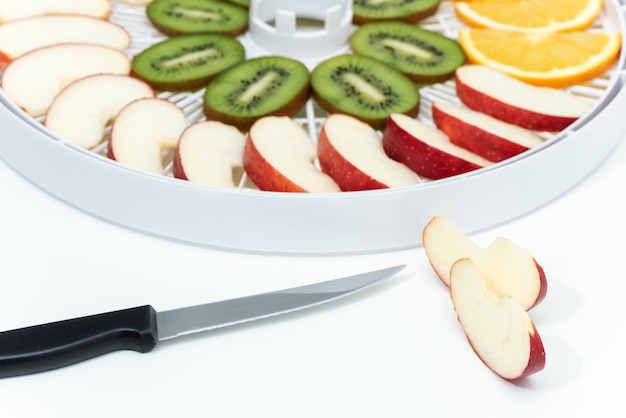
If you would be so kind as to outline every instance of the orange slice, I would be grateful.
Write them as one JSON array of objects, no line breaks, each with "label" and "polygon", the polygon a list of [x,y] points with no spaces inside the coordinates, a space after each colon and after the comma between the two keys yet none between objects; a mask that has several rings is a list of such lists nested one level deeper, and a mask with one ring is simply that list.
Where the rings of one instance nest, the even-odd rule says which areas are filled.
[{"label": "orange slice", "polygon": [[603,6],[603,0],[518,0],[514,2],[473,1],[461,2],[455,2],[454,9],[459,19],[468,25],[473,27],[536,32],[559,32],[584,29],[590,26],[598,16]]},{"label": "orange slice", "polygon": [[565,87],[586,82],[606,72],[613,66],[619,55],[621,48],[621,34],[616,32],[606,32],[598,33],[582,31],[575,31],[563,33],[549,33],[543,34],[506,31],[495,29],[467,29],[459,32],[459,41],[471,63],[487,65],[531,84],[554,87]]}]

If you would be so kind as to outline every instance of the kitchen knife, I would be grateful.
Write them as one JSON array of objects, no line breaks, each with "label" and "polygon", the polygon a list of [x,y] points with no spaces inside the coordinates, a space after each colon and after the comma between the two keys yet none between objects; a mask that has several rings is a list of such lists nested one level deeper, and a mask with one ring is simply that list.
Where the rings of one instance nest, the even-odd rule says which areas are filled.
[{"label": "kitchen knife", "polygon": [[117,350],[134,350],[142,353],[149,352],[161,341],[184,335],[218,328],[282,314],[321,304],[357,292],[397,273],[406,266],[402,265],[309,285],[211,303],[158,312],[149,305],[71,319],[7,331],[0,333],[0,377],[9,377],[45,371],[66,366]]}]

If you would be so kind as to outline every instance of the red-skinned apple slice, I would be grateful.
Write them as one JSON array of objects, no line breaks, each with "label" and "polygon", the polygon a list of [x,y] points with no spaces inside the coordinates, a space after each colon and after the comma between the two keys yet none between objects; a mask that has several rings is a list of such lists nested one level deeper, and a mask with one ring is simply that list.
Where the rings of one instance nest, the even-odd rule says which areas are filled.
[{"label": "red-skinned apple slice", "polygon": [[120,50],[124,50],[130,46],[130,35],[124,28],[108,21],[88,16],[74,15],[42,15],[10,21],[0,26],[0,69],[5,67],[12,60],[30,51],[47,46],[64,43],[90,43],[107,46]]},{"label": "red-skinned apple slice", "polygon": [[205,121],[193,124],[184,131],[178,143],[174,157],[173,173],[175,177],[194,182],[221,187],[236,187],[235,181],[234,170],[243,169],[243,152],[246,139],[244,134],[234,127],[218,121]]},{"label": "red-skinned apple slice", "polygon": [[428,259],[436,274],[446,286],[450,286],[452,265],[458,260],[464,258],[470,258],[481,272],[491,288],[499,295],[508,294],[519,303],[524,309],[528,310],[535,306],[545,298],[547,291],[547,283],[545,274],[543,269],[530,252],[505,237],[498,237],[487,247],[481,247],[469,239],[456,224],[446,217],[442,216],[436,216],[431,219],[424,229],[422,235],[422,243]]},{"label": "red-skinned apple slice", "polygon": [[403,164],[389,158],[384,151],[380,137],[371,126],[351,116],[342,114],[330,114],[323,124],[318,143],[318,158],[322,170],[333,178],[343,191],[352,191],[399,187],[417,184],[420,180],[417,174]]},{"label": "red-skinned apple slice", "polygon": [[163,159],[163,151],[175,148],[182,133],[186,127],[186,119],[183,111],[174,104],[164,99],[154,98],[144,98],[132,102],[124,107],[117,115],[112,125],[108,150],[109,157],[123,164],[141,170],[158,174],[162,174],[164,170]]},{"label": "red-skinned apple slice", "polygon": [[467,107],[490,115],[500,120],[532,130],[543,131],[559,131],[566,128],[591,109],[591,105],[580,98],[564,90],[530,85],[489,67],[480,65],[466,65],[457,68],[455,76],[457,96]]},{"label": "red-skinned apple slice", "polygon": [[152,3],[153,0],[116,0],[120,3],[122,3],[137,6],[145,6],[151,3]]},{"label": "red-skinned apple slice", "polygon": [[100,45],[75,43],[77,44],[60,44],[37,49],[21,56],[13,61],[6,67],[2,76],[2,87],[9,98],[18,106],[31,116],[36,117],[46,113],[55,96],[66,86],[77,79],[90,75],[104,73],[129,75],[131,68],[131,61],[125,53],[116,49]]},{"label": "red-skinned apple slice", "polygon": [[17,19],[40,15],[59,14],[73,14],[91,16],[103,19],[108,17],[111,11],[111,0],[8,0],[0,0],[0,24]]},{"label": "red-skinned apple slice", "polygon": [[55,98],[49,108],[44,122],[45,126],[60,137],[74,144],[86,149],[90,149],[98,145],[103,139],[106,127],[110,122],[124,106],[133,101],[142,98],[155,97],[155,92],[148,84],[131,76],[110,74],[99,74],[81,78],[66,86]]},{"label": "red-skinned apple slice", "polygon": [[491,162],[463,148],[451,143],[447,135],[441,131],[426,124],[412,117],[394,113],[389,116],[383,135],[383,147],[388,156],[397,161],[403,163],[419,175],[431,179],[440,179],[464,173],[488,166]]},{"label": "red-skinned apple slice", "polygon": [[451,142],[491,161],[498,162],[512,157],[542,144],[542,139],[533,131],[497,119],[484,113],[465,108],[442,103],[434,103],[432,109],[433,120],[437,127],[448,135]]},{"label": "red-skinned apple slice", "polygon": [[537,373],[545,368],[545,350],[540,336],[534,323],[521,305],[508,295],[499,295],[491,289],[479,270],[470,259],[461,259],[454,263],[451,272],[450,294],[458,320],[473,350],[486,366],[505,380],[516,380]]},{"label": "red-skinned apple slice", "polygon": [[305,130],[291,118],[283,116],[268,116],[257,120],[250,129],[247,136],[244,152],[244,168],[250,180],[260,189],[266,191],[289,192],[340,192],[338,185],[326,174],[322,172],[315,166],[314,162],[317,156],[316,146]]}]

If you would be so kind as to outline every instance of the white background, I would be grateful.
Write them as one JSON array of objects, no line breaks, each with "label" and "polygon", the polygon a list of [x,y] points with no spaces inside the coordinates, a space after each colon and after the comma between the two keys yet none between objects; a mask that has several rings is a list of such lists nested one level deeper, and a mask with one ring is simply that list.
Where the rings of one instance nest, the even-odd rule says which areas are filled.
[{"label": "white background", "polygon": [[5,417],[316,417],[445,417],[479,414],[486,417],[568,416],[626,417],[626,353],[623,343],[626,336],[624,294],[626,290],[626,201],[626,144],[621,144],[608,161],[577,187],[534,213],[471,237],[484,246],[499,234],[509,237],[531,251],[547,272],[549,287],[545,301],[530,312],[543,339],[547,357],[546,370],[516,384],[503,381],[487,369],[473,353],[458,324],[445,288],[434,275],[421,248],[384,254],[341,257],[278,257],[222,252],[161,240],[111,225],[55,200],[0,162],[0,330],[146,304],[162,310],[305,284],[397,264],[407,264],[407,268],[393,279],[350,298],[291,315],[164,342],[151,353],[118,352],[66,368],[40,374],[0,380],[0,413]]}]

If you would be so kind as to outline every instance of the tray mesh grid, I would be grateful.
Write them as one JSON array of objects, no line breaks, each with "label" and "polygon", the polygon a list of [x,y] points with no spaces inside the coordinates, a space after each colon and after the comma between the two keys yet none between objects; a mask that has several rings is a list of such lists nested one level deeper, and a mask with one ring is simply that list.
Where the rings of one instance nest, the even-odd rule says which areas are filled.
[{"label": "tray mesh grid", "polygon": [[[113,2],[110,20],[126,28],[131,35],[132,42],[127,52],[131,57],[153,44],[166,39],[165,35],[156,30],[147,19],[144,8]],[[431,116],[432,103],[436,101],[459,105],[461,104],[456,95],[454,83],[451,79],[446,82],[420,87],[421,98],[418,118],[427,124],[434,126]],[[444,0],[440,5],[438,12],[420,23],[421,27],[443,34],[456,40],[458,31],[466,27],[455,15],[452,1]],[[174,103],[183,110],[189,124],[201,121],[205,119],[202,109],[204,89],[191,92],[161,92],[157,95]],[[613,70],[587,83],[568,88],[568,90],[592,104],[598,104],[614,83],[615,75]],[[294,119],[306,129],[313,140],[316,141],[327,114],[311,98],[304,108]],[[589,30],[617,30],[608,15],[605,7]],[[165,151],[164,158],[165,168],[163,175],[172,177],[172,151]],[[560,133],[537,132],[547,145],[550,141],[568,135],[565,131]],[[239,188],[256,188],[247,178],[242,170],[239,174]],[[101,156],[106,156],[107,142],[105,141],[91,151]],[[238,38],[246,48],[248,45],[245,34]],[[422,182],[434,182],[431,180],[422,178]]]}]

